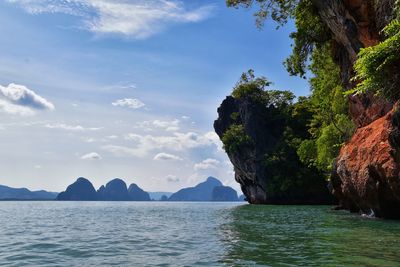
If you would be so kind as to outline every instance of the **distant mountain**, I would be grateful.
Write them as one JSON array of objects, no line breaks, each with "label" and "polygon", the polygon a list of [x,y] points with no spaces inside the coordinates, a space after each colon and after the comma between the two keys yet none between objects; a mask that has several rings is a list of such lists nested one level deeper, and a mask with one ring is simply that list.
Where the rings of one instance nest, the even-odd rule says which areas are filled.
[{"label": "distant mountain", "polygon": [[154,192],[150,194],[142,189],[137,184],[131,184],[128,189],[125,182],[121,179],[117,178],[110,181],[104,186],[102,186],[96,191],[91,182],[85,178],[79,177],[73,184],[69,185],[65,191],[60,193],[57,197],[57,200],[88,201],[150,201],[151,198],[164,201],[239,201],[236,191],[230,187],[223,185],[219,180],[213,177],[208,177],[206,181],[198,184],[194,187],[186,188],[182,189],[177,192],[172,194],[168,192]]},{"label": "distant mountain", "polygon": [[246,201],[245,196],[243,194],[239,196],[239,201]]},{"label": "distant mountain", "polygon": [[133,183],[133,184],[130,185],[128,191],[130,200],[133,201],[151,201],[149,193],[143,190],[137,185]]},{"label": "distant mountain", "polygon": [[97,192],[96,191],[91,182],[85,178],[81,177],[77,179],[77,181],[67,187],[66,191],[62,192],[57,196],[57,200],[70,201],[91,201],[98,200]]},{"label": "distant mountain", "polygon": [[217,186],[222,186],[222,183],[217,179],[213,177],[208,177],[206,181],[195,186],[196,187],[191,187],[182,189],[175,193],[170,196],[169,201],[212,201],[212,195],[213,189]]},{"label": "distant mountain", "polygon": [[215,186],[212,192],[212,201],[239,201],[237,194],[237,192],[232,188],[228,186]]},{"label": "distant mountain", "polygon": [[61,192],[57,197],[57,200],[61,200],[66,201],[66,200],[83,201],[89,200],[92,201],[98,200],[99,201],[150,201],[150,197],[148,193],[143,190],[135,184],[131,184],[128,190],[126,183],[122,180],[118,178],[114,179],[109,182],[104,186],[102,186],[96,191],[90,181],[85,178],[77,178],[77,181],[70,185],[65,192]]},{"label": "distant mountain", "polygon": [[162,196],[166,196],[168,198],[174,193],[170,192],[148,192],[150,196],[151,199],[154,200],[161,200]]},{"label": "distant mountain", "polygon": [[98,200],[109,201],[129,201],[130,199],[130,195],[129,195],[126,183],[122,180],[118,178],[116,178],[107,183],[105,187],[101,186],[97,192],[97,196]]},{"label": "distant mountain", "polygon": [[0,185],[0,200],[53,200],[56,198],[58,193],[54,192],[50,192],[42,190],[38,191],[31,191],[25,188],[13,188],[6,186]]}]

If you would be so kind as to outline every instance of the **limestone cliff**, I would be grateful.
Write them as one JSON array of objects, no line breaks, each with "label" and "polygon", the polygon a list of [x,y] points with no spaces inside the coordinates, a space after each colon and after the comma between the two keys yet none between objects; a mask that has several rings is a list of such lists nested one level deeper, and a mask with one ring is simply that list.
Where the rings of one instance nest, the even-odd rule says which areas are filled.
[{"label": "limestone cliff", "polygon": [[341,69],[343,82],[349,88],[355,85],[349,81],[353,75],[353,65],[361,48],[374,45],[381,41],[381,31],[394,17],[395,0],[380,0],[376,1],[366,0],[311,0],[317,9],[322,21],[327,25],[331,32],[334,45],[334,56]]},{"label": "limestone cliff", "polygon": [[332,176],[332,192],[340,201],[341,207],[355,212],[360,211],[364,213],[374,215],[379,217],[400,218],[400,167],[399,163],[400,157],[399,151],[400,145],[400,112],[394,109],[382,117],[365,126],[358,129],[352,138],[341,150],[340,155],[335,163],[336,167]]},{"label": "limestone cliff", "polygon": [[[400,181],[399,177],[400,163],[398,152],[400,148],[398,140],[398,114],[397,109],[392,109],[393,103],[372,95],[354,95],[349,97],[349,111],[352,118],[358,128],[351,139],[343,146],[335,163],[331,181],[332,192],[340,200],[341,207],[356,212],[360,211],[382,217],[400,217]],[[381,41],[381,32],[394,16],[395,0],[387,0],[370,1],[364,0],[314,0],[321,17],[331,30],[335,45],[335,58],[341,69],[343,83],[348,89],[354,87],[356,82],[349,80],[353,75],[353,65],[361,48],[374,45]]]},{"label": "limestone cliff", "polygon": [[[214,123],[214,129],[221,139],[233,125],[240,125],[252,142],[240,144],[237,150],[227,149],[227,153],[234,167],[236,181],[241,185],[241,189],[249,203],[256,204],[324,204],[333,203],[325,182],[318,171],[309,169],[300,162],[295,150],[287,146],[283,152],[279,150],[285,140],[285,133],[288,129],[289,123],[278,108],[257,101],[251,97],[235,98],[229,95],[218,109],[218,118]],[[272,166],[267,163],[271,158],[274,162]],[[281,153],[285,154],[283,158],[279,159]]]},{"label": "limestone cliff", "polygon": [[[400,158],[397,152],[400,148],[398,122],[398,112],[393,103],[400,100],[399,76],[398,41],[383,43],[391,39],[383,29],[392,21],[400,16],[400,0],[328,0],[282,1],[262,0],[258,1],[244,0],[227,0],[229,6],[249,8],[259,4],[260,10],[256,13],[258,26],[268,17],[280,23],[285,23],[287,18],[294,17],[297,29],[291,36],[294,40],[293,54],[286,62],[287,70],[294,75],[302,75],[306,72],[307,60],[311,61],[310,69],[322,83],[310,83],[313,91],[328,93],[317,86],[323,84],[328,89],[334,89],[327,81],[330,77],[317,69],[322,65],[318,56],[322,45],[330,46],[331,57],[340,69],[340,81],[335,81],[336,85],[342,87],[344,92],[374,80],[373,73],[380,75],[379,82],[371,82],[364,92],[384,92],[388,89],[381,85],[385,83],[390,87],[390,95],[383,93],[390,101],[369,93],[350,95],[348,101],[348,114],[356,127],[354,134],[342,130],[334,121],[335,110],[327,109],[331,118],[310,129],[315,134],[315,129],[329,123],[344,136],[336,146],[347,140],[334,163],[331,180],[330,189],[339,200],[342,207],[350,210],[371,213],[381,217],[400,217],[400,206],[398,201]],[[261,167],[262,155],[272,147],[264,144],[279,142],[279,138],[271,133],[280,129],[280,125],[266,125],[266,121],[257,117],[257,109],[250,113],[247,103],[226,99],[219,109],[219,118],[214,125],[221,138],[231,123],[228,109],[235,109],[240,115],[245,132],[254,140],[253,147],[241,148],[240,153],[227,152],[235,167],[236,179],[242,186],[247,199],[252,203],[266,203],[270,196],[266,182],[272,170]],[[377,56],[385,55],[381,62],[372,56],[374,50],[368,50],[359,59],[361,49],[372,46],[386,51]],[[368,75],[360,75],[360,64],[368,69]],[[315,154],[311,143],[305,150]],[[358,60],[368,57],[370,65]],[[322,111],[327,103],[321,103]],[[385,62],[389,64],[382,69]]]}]

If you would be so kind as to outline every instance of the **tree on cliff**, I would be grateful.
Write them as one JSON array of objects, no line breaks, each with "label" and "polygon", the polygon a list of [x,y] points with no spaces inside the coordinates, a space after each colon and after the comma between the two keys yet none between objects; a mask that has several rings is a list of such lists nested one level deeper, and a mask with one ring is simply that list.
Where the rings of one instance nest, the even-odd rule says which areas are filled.
[{"label": "tree on cliff", "polygon": [[281,25],[294,18],[297,31],[291,34],[294,43],[292,55],[284,62],[290,74],[305,77],[309,70],[313,75],[310,80],[311,90],[310,102],[306,102],[314,114],[308,128],[311,138],[302,141],[297,150],[300,159],[310,167],[314,166],[327,171],[332,165],[331,191],[338,199],[343,208],[353,211],[359,211],[381,217],[400,218],[400,108],[398,104],[393,108],[394,103],[400,101],[400,0],[227,0],[227,6],[248,8],[258,6],[256,17],[257,25],[261,27],[265,19],[271,18]]},{"label": "tree on cliff", "polygon": [[235,7],[243,6],[248,8],[255,4],[259,4],[259,9],[256,13],[257,27],[262,27],[264,20],[270,17],[280,25],[286,23],[289,18],[295,18],[297,31],[290,35],[294,42],[292,55],[284,61],[289,74],[305,77],[307,71],[311,71],[314,75],[310,80],[312,94],[308,100],[303,102],[302,106],[307,105],[313,114],[308,126],[310,134],[310,138],[303,140],[298,146],[297,151],[300,158],[304,163],[311,167],[315,166],[324,171],[330,171],[334,159],[337,155],[341,146],[351,135],[353,128],[351,121],[348,115],[347,98],[342,94],[345,90],[341,79],[339,67],[334,62],[332,58],[332,36],[329,29],[318,14],[317,8],[310,0],[300,1],[285,1],[263,0],[259,1],[241,0],[228,0],[227,5]]},{"label": "tree on cliff", "polygon": [[[310,100],[314,115],[309,127],[312,138],[306,140],[299,146],[298,153],[303,162],[329,172],[333,161],[338,154],[341,146],[351,137],[355,127],[349,113],[349,99],[344,93],[354,93],[377,92],[391,100],[396,100],[400,98],[399,88],[400,84],[399,70],[400,60],[400,24],[395,19],[382,34],[382,29],[396,16],[395,5],[399,6],[399,1],[391,0],[369,1],[320,0],[227,0],[227,6],[232,7],[256,8],[255,16],[257,26],[262,27],[266,19],[270,18],[277,22],[278,26],[285,24],[289,19],[294,19],[296,24],[296,31],[289,35],[293,40],[292,54],[284,61],[289,74],[304,77],[310,72],[314,75],[310,78],[311,93]],[[368,104],[368,101],[362,100],[362,104]],[[359,98],[359,93],[353,97]],[[361,80],[357,87],[354,85]],[[353,69],[355,65],[355,74]]]},{"label": "tree on cliff", "polygon": [[218,110],[219,117],[214,123],[214,128],[221,139],[225,150],[234,166],[236,179],[241,185],[243,192],[250,203],[299,204],[327,204],[332,202],[321,172],[313,166],[308,166],[300,161],[297,150],[302,141],[312,138],[306,126],[311,122],[313,114],[311,110],[312,106],[309,98],[301,97],[294,103],[295,95],[289,91],[271,90],[267,88],[272,84],[264,77],[255,77],[254,72],[250,70],[242,75],[239,81],[234,88],[231,95],[225,99]]},{"label": "tree on cliff", "polygon": [[351,93],[355,92],[362,93],[373,92],[386,98],[393,101],[400,100],[400,21],[396,19],[383,29],[383,33],[386,39],[377,45],[361,49],[359,56],[355,64],[355,70],[357,74],[354,79],[360,81],[354,90],[348,91]]}]

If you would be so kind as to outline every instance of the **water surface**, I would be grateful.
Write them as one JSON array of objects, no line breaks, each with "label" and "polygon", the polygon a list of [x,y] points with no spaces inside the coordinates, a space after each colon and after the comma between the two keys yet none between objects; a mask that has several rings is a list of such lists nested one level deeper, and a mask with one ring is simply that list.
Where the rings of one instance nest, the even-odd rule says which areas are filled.
[{"label": "water surface", "polygon": [[331,211],[329,206],[252,206],[239,203],[179,203],[157,202],[0,202],[0,266],[400,266],[400,222],[365,218],[343,212]]}]

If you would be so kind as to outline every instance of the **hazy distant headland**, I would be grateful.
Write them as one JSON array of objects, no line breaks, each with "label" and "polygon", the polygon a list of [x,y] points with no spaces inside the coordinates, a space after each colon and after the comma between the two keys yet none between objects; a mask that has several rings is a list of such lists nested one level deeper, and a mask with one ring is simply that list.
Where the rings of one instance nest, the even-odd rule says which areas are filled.
[{"label": "hazy distant headland", "polygon": [[5,186],[0,186],[0,200],[47,200],[70,201],[150,201],[154,200],[159,201],[244,201],[243,194],[239,198],[237,193],[233,188],[223,185],[217,178],[209,177],[203,182],[193,187],[183,188],[175,193],[165,192],[146,192],[133,182],[128,188],[127,185],[122,179],[116,178],[96,190],[91,182],[87,178],[80,177],[73,183],[67,187],[65,191],[59,193],[53,192],[48,192],[43,190],[39,191],[31,191],[25,188],[18,189]]},{"label": "hazy distant headland", "polygon": [[49,192],[44,190],[34,191],[30,191],[29,189],[25,188],[12,188],[7,186],[1,185],[0,186],[0,200],[53,200],[57,197],[58,193],[56,192]]}]

